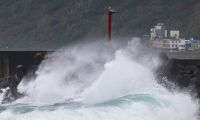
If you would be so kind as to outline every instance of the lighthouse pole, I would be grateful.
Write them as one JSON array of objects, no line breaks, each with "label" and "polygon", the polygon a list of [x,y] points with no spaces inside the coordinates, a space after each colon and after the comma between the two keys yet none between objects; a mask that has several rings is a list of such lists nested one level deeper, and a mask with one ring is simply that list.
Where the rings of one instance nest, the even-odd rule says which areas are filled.
[{"label": "lighthouse pole", "polygon": [[111,8],[109,5],[109,10],[107,14],[108,14],[108,42],[110,45],[111,41],[111,23],[112,13],[113,15],[116,11],[112,9]]}]

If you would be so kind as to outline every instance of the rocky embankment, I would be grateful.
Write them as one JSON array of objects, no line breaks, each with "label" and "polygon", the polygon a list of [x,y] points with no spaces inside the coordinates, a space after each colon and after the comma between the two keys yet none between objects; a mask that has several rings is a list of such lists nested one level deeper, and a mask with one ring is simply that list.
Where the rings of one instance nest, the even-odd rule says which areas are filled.
[{"label": "rocky embankment", "polygon": [[169,81],[174,83],[179,86],[177,87],[184,88],[189,88],[193,90],[193,92],[195,92],[196,97],[200,98],[200,59],[179,59],[173,58],[169,59],[167,55],[164,53],[160,53],[159,56],[159,58],[161,62],[156,71],[156,74],[159,79],[158,80],[158,81],[164,78],[167,78],[168,82]]},{"label": "rocky embankment", "polygon": [[35,71],[36,72],[39,66],[39,65],[43,59],[44,57],[41,53],[37,53],[34,57],[34,63],[28,71],[26,71],[24,67],[22,66],[24,65],[19,65],[16,67],[16,71],[14,75],[11,75],[1,80],[0,79],[0,94],[4,92],[1,89],[6,88],[8,88],[5,92],[3,96],[3,100],[2,100],[1,104],[7,104],[13,102],[18,99],[25,96],[25,95],[18,92],[17,89],[17,88],[19,84],[22,80],[23,79],[24,79],[26,83],[31,82],[29,81],[36,77]]}]

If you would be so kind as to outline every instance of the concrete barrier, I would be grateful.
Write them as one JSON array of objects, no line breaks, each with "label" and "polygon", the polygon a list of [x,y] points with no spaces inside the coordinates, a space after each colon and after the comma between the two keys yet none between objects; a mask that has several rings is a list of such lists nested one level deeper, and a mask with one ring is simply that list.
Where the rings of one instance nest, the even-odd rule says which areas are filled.
[{"label": "concrete barrier", "polygon": [[[159,58],[161,62],[161,63],[158,67],[155,72],[156,73],[158,82],[163,84],[169,84],[167,83],[162,81],[163,78],[167,78],[167,81],[173,82],[181,88],[194,88],[194,91],[196,91],[197,95],[196,95],[199,99],[200,97],[200,59],[179,59],[173,58],[169,59],[165,53],[160,53]],[[164,85],[167,86],[169,85]]]}]

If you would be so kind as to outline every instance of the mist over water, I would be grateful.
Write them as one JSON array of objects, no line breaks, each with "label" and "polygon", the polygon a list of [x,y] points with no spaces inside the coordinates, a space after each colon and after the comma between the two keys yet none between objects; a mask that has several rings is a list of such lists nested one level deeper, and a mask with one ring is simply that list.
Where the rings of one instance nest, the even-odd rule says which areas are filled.
[{"label": "mist over water", "polygon": [[196,120],[198,112],[198,105],[196,101],[192,99],[189,95],[178,92],[170,92],[155,81],[153,70],[158,63],[155,55],[155,57],[147,51],[141,52],[137,49],[131,50],[124,48],[120,48],[119,44],[114,44],[110,47],[100,43],[93,43],[95,44],[77,45],[69,48],[61,49],[56,52],[48,54],[45,59],[41,64],[37,73],[37,77],[29,83],[22,82],[18,87],[19,91],[26,94],[26,97],[22,98],[11,104],[0,106],[0,119],[18,119],[23,120],[27,119],[50,120],[61,119],[78,120],[158,120]]}]

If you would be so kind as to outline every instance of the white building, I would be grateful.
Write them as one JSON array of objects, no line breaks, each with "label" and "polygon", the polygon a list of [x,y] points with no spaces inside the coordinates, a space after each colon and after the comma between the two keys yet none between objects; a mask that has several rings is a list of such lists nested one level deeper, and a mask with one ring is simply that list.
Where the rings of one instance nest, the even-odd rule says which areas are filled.
[{"label": "white building", "polygon": [[179,38],[180,39],[163,39],[163,47],[165,51],[176,52],[185,52],[185,43],[189,42],[189,40],[187,40]]},{"label": "white building", "polygon": [[163,47],[165,51],[175,52],[178,51],[179,41],[179,39],[163,39]]},{"label": "white building", "polygon": [[170,38],[179,38],[179,30],[170,30]]},{"label": "white building", "polygon": [[130,41],[128,41],[128,48],[132,48],[140,45],[140,38],[138,37],[134,37],[130,39],[132,40]]},{"label": "white building", "polygon": [[179,44],[179,52],[185,52],[185,48],[186,46],[184,45],[190,41],[191,40],[180,39]]}]

